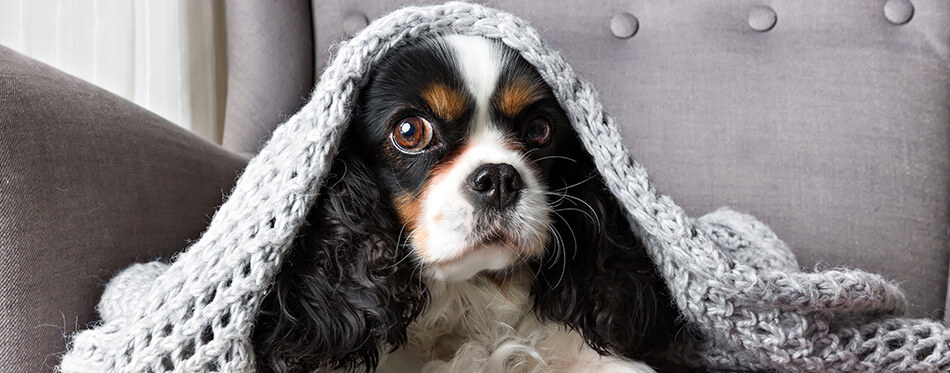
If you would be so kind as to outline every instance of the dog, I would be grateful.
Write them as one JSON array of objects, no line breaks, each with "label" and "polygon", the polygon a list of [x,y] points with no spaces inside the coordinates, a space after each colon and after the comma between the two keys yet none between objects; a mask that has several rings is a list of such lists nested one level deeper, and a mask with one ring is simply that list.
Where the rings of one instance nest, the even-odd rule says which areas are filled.
[{"label": "dog", "polygon": [[645,362],[669,343],[680,326],[677,312],[651,260],[572,129],[567,115],[537,70],[513,50],[496,41],[476,36],[445,35],[416,40],[395,48],[375,66],[356,103],[351,124],[319,196],[260,309],[252,335],[260,371],[309,372],[322,368],[374,370],[384,352],[400,349],[427,362],[427,371],[653,372]]}]

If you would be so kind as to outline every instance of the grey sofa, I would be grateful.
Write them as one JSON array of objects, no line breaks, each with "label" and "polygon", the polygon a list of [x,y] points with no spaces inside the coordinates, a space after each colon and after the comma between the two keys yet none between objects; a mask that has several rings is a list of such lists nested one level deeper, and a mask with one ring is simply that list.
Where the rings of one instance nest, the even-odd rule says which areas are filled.
[{"label": "grey sofa", "polygon": [[[805,267],[858,267],[883,274],[901,283],[913,301],[911,316],[941,318],[947,300],[950,230],[950,3],[942,0],[896,0],[679,2],[605,1],[600,3],[531,1],[489,2],[530,19],[600,91],[605,103],[622,124],[628,147],[651,172],[658,187],[697,217],[724,204],[754,214],[766,222],[793,247]],[[211,144],[123,100],[0,46],[0,372],[51,371],[64,348],[67,334],[96,318],[94,307],[103,284],[117,270],[132,263],[172,255],[198,236],[251,154],[256,151],[269,131],[304,102],[334,43],[402,1],[226,1],[229,80],[223,147]]]}]

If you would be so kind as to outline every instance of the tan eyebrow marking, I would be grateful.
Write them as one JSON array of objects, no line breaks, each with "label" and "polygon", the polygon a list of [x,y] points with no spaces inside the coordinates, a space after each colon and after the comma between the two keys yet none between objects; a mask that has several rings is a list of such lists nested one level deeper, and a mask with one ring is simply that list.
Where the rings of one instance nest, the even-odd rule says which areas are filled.
[{"label": "tan eyebrow marking", "polygon": [[464,95],[458,90],[454,89],[443,83],[434,83],[421,92],[421,96],[428,104],[435,114],[445,120],[450,121],[457,119],[465,112],[466,102]]},{"label": "tan eyebrow marking", "polygon": [[505,86],[499,93],[498,98],[496,103],[499,110],[508,117],[515,117],[522,111],[529,106],[542,98],[543,92],[543,86],[537,82],[527,80],[523,78],[516,78]]}]

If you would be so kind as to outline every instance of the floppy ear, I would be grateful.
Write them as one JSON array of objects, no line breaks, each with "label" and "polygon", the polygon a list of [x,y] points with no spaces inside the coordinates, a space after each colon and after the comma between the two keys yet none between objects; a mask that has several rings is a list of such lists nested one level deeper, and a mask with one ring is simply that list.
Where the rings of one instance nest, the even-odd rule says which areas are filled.
[{"label": "floppy ear", "polygon": [[344,145],[333,165],[317,200],[275,279],[275,283],[263,300],[253,335],[259,370],[281,372],[310,372],[321,367],[373,370],[379,361],[380,349],[388,346],[394,349],[406,343],[406,327],[420,312],[425,299],[424,287],[412,275],[412,260],[408,259],[409,251],[400,238],[400,226],[391,203],[381,190],[376,178],[361,155]]},{"label": "floppy ear", "polygon": [[602,353],[612,353],[632,358],[649,360],[648,354],[667,346],[677,329],[678,312],[673,305],[666,287],[648,256],[640,239],[634,234],[617,201],[607,188],[589,156],[572,135],[559,143],[548,183],[552,191],[552,204],[556,212],[552,229],[556,232],[542,260],[536,264],[538,275],[534,283],[535,309],[539,315],[565,324],[581,333],[591,347]]}]

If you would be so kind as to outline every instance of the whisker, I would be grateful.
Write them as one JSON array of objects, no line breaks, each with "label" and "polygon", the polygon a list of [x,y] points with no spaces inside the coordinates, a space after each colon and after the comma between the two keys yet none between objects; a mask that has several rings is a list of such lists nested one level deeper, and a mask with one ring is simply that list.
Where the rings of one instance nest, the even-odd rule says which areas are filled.
[{"label": "whisker", "polygon": [[[551,156],[547,156],[536,159],[535,162],[538,162],[549,159],[560,159],[567,160],[572,162],[577,163],[578,161],[572,158],[564,156],[552,155]],[[534,150],[536,149],[531,149]]]},{"label": "whisker", "polygon": [[565,249],[563,239],[553,224],[549,228],[555,241],[554,242],[555,247],[554,255],[552,259],[552,265],[557,262],[560,257],[563,250]]},{"label": "whisker", "polygon": [[396,262],[388,266],[381,268],[384,269],[389,269],[394,268],[403,262],[411,257],[413,253],[411,248],[410,248],[403,257]]},{"label": "whisker", "polygon": [[[601,224],[600,220],[597,218],[597,214],[594,208],[588,203],[582,199],[578,198],[578,197],[565,194],[564,198],[569,200],[575,203],[576,206],[579,203],[584,205],[590,212],[590,215],[586,212],[578,210],[574,210],[582,213],[586,215],[588,219],[594,224],[599,231],[601,228],[600,224]],[[572,210],[568,208],[559,209],[562,210]]]},{"label": "whisker", "polygon": [[[573,229],[570,224],[567,224],[569,222],[557,211],[552,212],[557,216],[559,217],[566,223],[565,225],[571,233],[572,235],[574,246],[574,252],[572,256],[572,259],[576,257],[577,251],[577,237]],[[566,252],[565,250],[565,254],[566,256]]]},{"label": "whisker", "polygon": [[595,218],[595,216],[582,209],[569,207],[557,209],[554,211],[563,212],[570,211],[574,211],[582,214],[586,216],[588,220],[590,220],[599,230],[600,226],[599,227],[600,222]]},{"label": "whisker", "polygon": [[410,241],[411,236],[419,229],[418,227],[411,230],[405,239],[406,243],[403,244],[402,235],[406,228],[410,223],[415,221],[415,219],[407,221],[403,224],[397,237],[396,250],[399,251],[399,245],[403,245],[407,246],[408,248],[406,255],[401,259],[394,263],[381,269],[390,269],[395,267],[400,264],[407,259],[412,256],[413,252],[412,245]]},{"label": "whisker", "polygon": [[567,192],[566,190],[562,193],[542,192],[542,195],[546,195],[559,197],[554,201],[549,203],[550,206],[554,207],[558,206],[562,203],[564,199],[566,199]]},{"label": "whisker", "polygon": [[[567,260],[566,249],[566,245],[564,244],[563,237],[561,237],[560,240],[562,244],[561,246],[563,250],[564,260],[561,260],[561,272],[558,279],[554,285],[554,287],[557,287],[563,279],[566,273],[566,264]],[[577,238],[575,233],[572,228],[569,224],[565,224],[568,228],[572,235],[573,240],[574,244],[574,252],[571,259],[575,258],[577,253]],[[568,223],[566,219],[560,214],[556,211],[552,212],[559,218],[566,223]],[[554,232],[560,235],[558,231],[554,228]]]},{"label": "whisker", "polygon": [[348,172],[348,167],[347,162],[343,159],[338,160],[341,164],[343,168],[343,172],[342,173],[336,180],[332,185],[327,185],[326,186],[325,181],[330,178],[324,178],[324,182],[323,183],[325,187],[330,190],[333,190],[337,185],[341,183]]},{"label": "whisker", "polygon": [[398,187],[403,190],[406,190],[401,184],[397,175],[393,165],[391,164],[390,163],[390,168],[393,180],[395,180]]},{"label": "whisker", "polygon": [[568,189],[576,187],[589,181],[592,180],[598,176],[596,173],[592,173],[591,176],[588,177],[583,180],[571,185],[556,189],[551,190],[553,191],[557,191],[568,190]]}]

